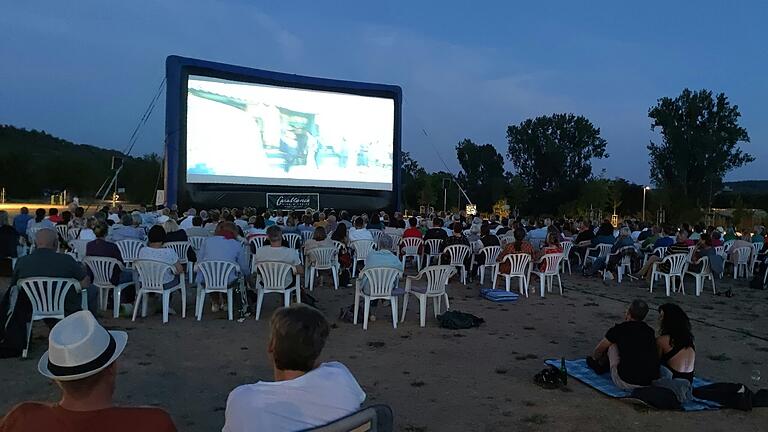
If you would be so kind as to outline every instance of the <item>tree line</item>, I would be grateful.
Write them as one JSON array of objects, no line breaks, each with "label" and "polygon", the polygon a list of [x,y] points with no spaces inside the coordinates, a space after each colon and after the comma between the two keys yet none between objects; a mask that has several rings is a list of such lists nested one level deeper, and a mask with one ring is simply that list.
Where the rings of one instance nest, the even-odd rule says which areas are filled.
[{"label": "tree line", "polygon": [[[541,116],[507,127],[507,148],[504,156],[491,144],[477,144],[467,138],[461,141],[454,147],[461,169],[455,178],[445,172],[428,172],[405,151],[402,155],[403,200],[406,208],[433,207],[442,211],[445,191],[448,208],[456,208],[460,202],[458,183],[481,212],[490,212],[504,203],[526,215],[586,215],[602,210],[604,215],[642,216],[643,186],[621,178],[606,179],[604,173],[594,174],[592,160],[608,158],[607,142],[600,134],[600,129],[584,116],[567,113]],[[743,199],[740,195],[721,194],[723,179],[728,172],[755,160],[741,149],[739,144],[751,142],[746,129],[739,125],[740,112],[737,105],[732,105],[724,93],[716,94],[708,90],[692,91],[685,88],[678,97],[664,97],[648,110],[651,130],[658,132],[660,139],[647,143],[651,180],[655,188],[647,196],[645,220],[653,220],[652,212],[661,207],[675,218],[697,220],[705,208],[731,206]],[[758,196],[750,198],[754,203],[765,204],[767,200]],[[443,188],[443,178],[452,179],[446,192]],[[513,167],[512,171],[504,170],[505,157]]]}]

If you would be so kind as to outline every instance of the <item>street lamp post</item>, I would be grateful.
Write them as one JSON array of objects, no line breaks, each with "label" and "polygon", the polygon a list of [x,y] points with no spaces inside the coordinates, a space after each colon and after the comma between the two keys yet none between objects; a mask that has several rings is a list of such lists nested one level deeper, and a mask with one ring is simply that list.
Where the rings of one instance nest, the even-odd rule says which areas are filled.
[{"label": "street lamp post", "polygon": [[643,189],[643,195],[642,214],[641,221],[644,221],[646,208],[646,192],[651,189],[650,188],[649,186],[645,186]]}]

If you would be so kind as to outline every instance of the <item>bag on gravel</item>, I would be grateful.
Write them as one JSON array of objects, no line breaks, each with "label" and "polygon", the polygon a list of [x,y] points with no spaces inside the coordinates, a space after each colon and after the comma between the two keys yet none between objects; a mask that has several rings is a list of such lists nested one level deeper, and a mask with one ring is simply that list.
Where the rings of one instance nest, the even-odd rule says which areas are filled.
[{"label": "bag on gravel", "polygon": [[458,311],[447,311],[437,317],[441,328],[454,329],[452,330],[463,329],[467,329],[480,326],[480,324],[484,323],[484,319],[471,314]]},{"label": "bag on gravel", "polygon": [[564,386],[565,384],[561,370],[553,366],[549,366],[542,370],[535,375],[533,379],[534,383],[545,389],[556,389]]}]

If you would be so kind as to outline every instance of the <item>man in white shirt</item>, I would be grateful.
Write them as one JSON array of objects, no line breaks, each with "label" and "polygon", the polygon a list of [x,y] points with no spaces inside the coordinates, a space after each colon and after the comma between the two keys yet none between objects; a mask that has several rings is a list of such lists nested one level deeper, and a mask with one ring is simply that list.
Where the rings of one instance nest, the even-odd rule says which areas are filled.
[{"label": "man in white shirt", "polygon": [[186,230],[193,227],[193,219],[197,214],[197,212],[195,208],[189,208],[186,213],[186,217],[180,221],[179,226],[181,229]]},{"label": "man in white shirt", "polygon": [[271,332],[267,350],[274,372],[274,382],[261,381],[237,387],[229,395],[226,406],[224,432],[267,431],[275,432],[303,430],[324,425],[357,411],[366,397],[356,380],[347,368],[338,361],[318,364],[317,360],[329,334],[329,324],[323,315],[315,309],[299,303],[287,308],[280,308],[273,315],[270,322]]},{"label": "man in white shirt", "polygon": [[282,230],[276,225],[272,225],[266,229],[267,240],[271,243],[269,247],[261,247],[256,249],[253,254],[253,259],[256,263],[265,262],[281,262],[291,264],[294,268],[296,274],[302,274],[303,270],[299,256],[298,251],[295,249],[282,246]]},{"label": "man in white shirt", "polygon": [[371,232],[365,228],[364,224],[365,224],[363,217],[357,217],[354,222],[354,228],[349,231],[348,235],[350,243],[355,241],[362,240],[369,240],[373,241],[373,238]]}]

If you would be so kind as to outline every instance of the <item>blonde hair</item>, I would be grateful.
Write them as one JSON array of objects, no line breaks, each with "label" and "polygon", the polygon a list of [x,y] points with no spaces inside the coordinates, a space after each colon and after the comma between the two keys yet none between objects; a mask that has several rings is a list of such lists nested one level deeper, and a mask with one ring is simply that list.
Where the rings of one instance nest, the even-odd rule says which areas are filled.
[{"label": "blonde hair", "polygon": [[174,232],[179,230],[179,226],[178,225],[173,219],[169,219],[169,220],[163,223],[162,225],[166,233],[169,233]]}]

